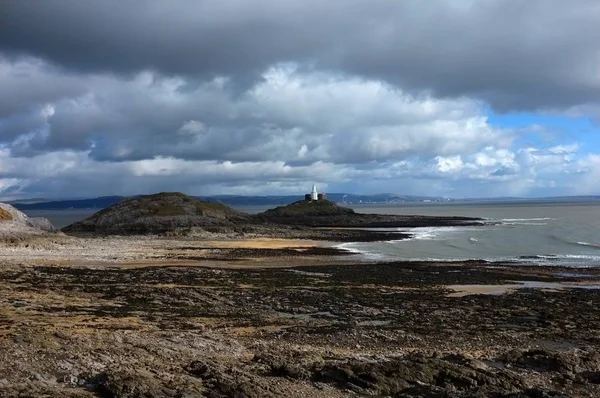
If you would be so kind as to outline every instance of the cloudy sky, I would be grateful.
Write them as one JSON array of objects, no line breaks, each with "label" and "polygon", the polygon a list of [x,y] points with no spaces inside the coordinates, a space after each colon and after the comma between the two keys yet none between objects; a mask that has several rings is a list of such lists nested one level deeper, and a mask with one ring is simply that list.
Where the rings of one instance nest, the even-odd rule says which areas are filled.
[{"label": "cloudy sky", "polygon": [[147,1],[119,0],[87,1],[46,0],[37,2],[9,1],[0,2],[0,199],[31,197],[86,197],[176,190],[192,194],[293,194],[306,192],[313,182],[328,192],[420,194],[453,197],[573,195],[600,194],[600,4],[598,0],[198,0]]}]

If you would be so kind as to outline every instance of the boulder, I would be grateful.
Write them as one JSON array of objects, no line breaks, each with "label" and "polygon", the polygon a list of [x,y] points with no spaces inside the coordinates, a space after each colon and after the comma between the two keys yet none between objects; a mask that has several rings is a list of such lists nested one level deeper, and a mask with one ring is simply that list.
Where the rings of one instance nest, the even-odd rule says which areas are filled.
[{"label": "boulder", "polygon": [[27,225],[31,227],[40,229],[44,231],[53,232],[56,230],[52,223],[47,218],[41,217],[35,217],[31,218],[28,218],[26,222]]}]

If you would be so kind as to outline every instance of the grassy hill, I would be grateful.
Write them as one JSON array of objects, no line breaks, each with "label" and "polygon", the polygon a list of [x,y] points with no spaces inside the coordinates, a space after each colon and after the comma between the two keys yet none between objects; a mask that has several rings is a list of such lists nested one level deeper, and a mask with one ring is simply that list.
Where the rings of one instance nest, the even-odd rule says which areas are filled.
[{"label": "grassy hill", "polygon": [[218,203],[199,201],[182,193],[174,192],[164,192],[156,194],[141,196],[124,200],[98,212],[84,220],[63,228],[64,232],[71,233],[86,232],[104,234],[159,234],[179,228],[224,226],[245,220],[248,216],[225,205]]},{"label": "grassy hill", "polygon": [[340,206],[328,200],[314,201],[309,201],[301,200],[285,206],[281,206],[265,211],[262,215],[269,217],[289,217],[312,216],[334,216],[354,214],[354,210]]}]

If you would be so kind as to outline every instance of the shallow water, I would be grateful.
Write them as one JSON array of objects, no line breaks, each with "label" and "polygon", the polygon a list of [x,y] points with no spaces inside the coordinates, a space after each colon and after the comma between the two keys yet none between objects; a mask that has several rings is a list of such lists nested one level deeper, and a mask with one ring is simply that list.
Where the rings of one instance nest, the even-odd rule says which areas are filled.
[{"label": "shallow water", "polygon": [[368,258],[377,259],[412,260],[443,260],[485,259],[493,261],[516,261],[520,263],[565,265],[586,267],[591,266],[600,266],[600,201],[591,203],[497,204],[428,205],[416,206],[366,206],[354,207],[357,211],[371,213],[436,215],[441,216],[461,216],[480,217],[488,220],[491,224],[481,227],[436,227],[404,229],[395,229],[413,234],[411,239],[401,241],[345,244],[344,248],[361,252]]}]

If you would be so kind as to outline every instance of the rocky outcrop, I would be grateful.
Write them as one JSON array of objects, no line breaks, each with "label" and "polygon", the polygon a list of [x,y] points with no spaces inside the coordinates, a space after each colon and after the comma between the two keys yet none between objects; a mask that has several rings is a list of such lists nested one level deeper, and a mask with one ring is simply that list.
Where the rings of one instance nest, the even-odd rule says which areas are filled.
[{"label": "rocky outcrop", "polygon": [[357,213],[351,209],[339,206],[332,202],[325,200],[319,201],[299,201],[286,206],[281,206],[256,215],[255,219],[265,222],[279,224],[316,227],[379,228],[402,228],[437,226],[476,225],[482,225],[482,220],[474,218],[462,217],[452,217],[430,216],[398,215],[368,214]]},{"label": "rocky outcrop", "polygon": [[0,222],[6,221],[13,222],[24,225],[27,224],[28,216],[23,213],[12,206],[8,204],[4,203],[0,203]]},{"label": "rocky outcrop", "polygon": [[41,229],[41,230],[50,232],[54,232],[55,228],[51,222],[46,218],[42,217],[34,217],[32,218],[28,218],[27,221],[27,225],[33,228]]},{"label": "rocky outcrop", "polygon": [[[361,214],[326,200],[314,201],[300,201],[255,215],[251,215],[234,210],[221,203],[199,201],[182,193],[158,193],[124,200],[97,213],[86,219],[63,228],[62,231],[71,234],[128,235],[143,235],[152,234],[180,236],[208,233],[250,235],[258,233],[262,236],[287,237],[296,236],[301,232],[310,231],[310,236],[302,236],[311,239],[320,239],[321,232],[307,227],[383,228],[470,225],[482,225],[481,220],[472,218],[454,217],[401,216],[397,215]],[[383,240],[381,236],[360,239],[360,241]],[[331,240],[340,241],[339,237]]]},{"label": "rocky outcrop", "polygon": [[4,203],[0,203],[0,238],[11,238],[23,235],[37,234],[43,231],[55,231],[54,227],[48,219],[39,217],[31,218],[26,215],[12,206]]},{"label": "rocky outcrop", "polygon": [[146,195],[124,200],[116,204],[98,212],[86,219],[63,228],[65,233],[87,233],[121,235],[152,234],[164,234],[178,229],[198,227],[206,228],[229,227],[246,222],[249,216],[244,213],[236,211],[223,204],[210,202],[202,202],[181,193],[160,193],[152,195]]}]

